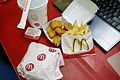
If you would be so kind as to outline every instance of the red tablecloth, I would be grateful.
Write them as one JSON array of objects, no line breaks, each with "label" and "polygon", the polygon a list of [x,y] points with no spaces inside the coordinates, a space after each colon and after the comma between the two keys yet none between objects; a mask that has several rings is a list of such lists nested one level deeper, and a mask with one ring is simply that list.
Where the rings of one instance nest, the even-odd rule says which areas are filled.
[{"label": "red tablecloth", "polygon": [[[96,55],[94,56],[90,56],[77,58],[65,59],[65,66],[60,68],[64,76],[62,79],[63,80],[120,80],[120,78],[118,75],[108,63],[106,60],[108,57],[120,51],[120,43],[119,42],[113,49],[107,53],[102,50],[96,43],[95,45],[95,49]],[[19,64],[25,54],[30,43],[35,40],[30,40],[25,38],[24,35],[25,30],[21,30],[16,27],[17,26],[19,22],[21,17],[22,11],[18,6],[17,4],[17,0],[9,0],[8,2],[4,4],[0,4],[0,34],[0,40],[11,62],[17,74],[18,74],[16,69],[18,64]],[[52,2],[55,0],[49,0],[48,7],[48,21],[52,20],[54,18],[61,16],[61,14],[52,4]],[[43,32],[39,40],[34,42],[41,43],[42,43],[48,46],[55,47],[47,38]],[[29,22],[27,20],[27,24],[26,27],[30,26]],[[18,75],[19,78],[22,79],[23,79],[22,77]]]}]

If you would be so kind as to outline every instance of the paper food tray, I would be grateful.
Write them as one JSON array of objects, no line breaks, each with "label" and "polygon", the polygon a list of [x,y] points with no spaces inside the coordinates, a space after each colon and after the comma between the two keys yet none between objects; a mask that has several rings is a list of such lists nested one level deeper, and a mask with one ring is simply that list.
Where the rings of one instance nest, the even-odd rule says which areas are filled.
[{"label": "paper food tray", "polygon": [[[54,20],[59,20],[63,22],[67,22],[72,25],[73,25],[74,21],[77,20],[78,24],[79,27],[81,23],[82,20],[84,25],[85,24],[91,20],[95,15],[96,11],[97,13],[98,8],[92,1],[88,0],[73,0],[72,2],[63,13],[61,17],[54,18],[54,19],[50,21],[46,24],[43,26],[42,27],[45,34],[49,40],[53,43],[53,39],[50,38],[48,33],[47,32],[47,27],[49,27],[51,22]],[[59,46],[61,44],[59,43],[55,46]]]},{"label": "paper food tray", "polygon": [[[65,21],[64,20],[62,17],[58,17],[50,21],[45,25],[43,26],[43,30],[48,39],[53,43],[53,39],[50,38],[48,33],[47,30],[47,26],[48,28],[51,24],[50,23],[54,20],[58,20],[63,22],[67,22]],[[59,43],[55,46],[59,46],[60,45],[60,41]]]},{"label": "paper food tray", "polygon": [[76,19],[78,22],[78,26],[80,26],[81,22],[82,20],[84,25],[85,24],[91,20],[94,16],[98,9],[98,6],[97,8],[96,3],[95,5],[92,1],[88,0],[73,0],[73,1],[65,10],[62,15],[63,17],[64,18],[73,25],[73,24]]}]

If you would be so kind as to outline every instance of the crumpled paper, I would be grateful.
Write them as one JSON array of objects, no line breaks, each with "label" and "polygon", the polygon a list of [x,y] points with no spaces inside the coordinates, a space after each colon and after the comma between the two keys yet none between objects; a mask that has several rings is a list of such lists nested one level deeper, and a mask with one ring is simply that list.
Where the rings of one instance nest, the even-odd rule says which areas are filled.
[{"label": "crumpled paper", "polygon": [[62,54],[59,48],[56,48],[48,47],[42,44],[38,43],[32,42],[29,46],[28,50],[24,57],[20,63],[17,68],[17,70],[19,74],[20,75],[24,78],[26,78],[28,80],[54,80],[61,79],[63,76],[59,68],[59,67],[64,65],[64,61],[62,55]]}]

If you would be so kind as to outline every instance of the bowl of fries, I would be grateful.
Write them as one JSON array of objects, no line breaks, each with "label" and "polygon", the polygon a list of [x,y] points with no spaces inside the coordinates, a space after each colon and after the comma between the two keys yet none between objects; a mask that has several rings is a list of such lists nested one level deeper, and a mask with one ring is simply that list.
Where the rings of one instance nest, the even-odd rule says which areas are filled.
[{"label": "bowl of fries", "polygon": [[89,30],[89,25],[85,24],[84,25],[82,21],[80,26],[78,26],[76,19],[73,25],[71,30],[66,31],[66,33],[62,35],[62,41],[61,39],[62,46],[61,44],[64,58],[69,57],[77,56],[82,55],[94,54],[93,41],[90,29]]}]

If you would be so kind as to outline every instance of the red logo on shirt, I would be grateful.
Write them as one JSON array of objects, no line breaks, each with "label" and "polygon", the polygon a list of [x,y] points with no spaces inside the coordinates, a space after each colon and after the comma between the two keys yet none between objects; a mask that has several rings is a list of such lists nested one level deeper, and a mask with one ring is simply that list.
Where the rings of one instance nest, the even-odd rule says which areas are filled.
[{"label": "red logo on shirt", "polygon": [[49,48],[49,51],[52,52],[56,52],[56,50],[51,48]]},{"label": "red logo on shirt", "polygon": [[26,65],[25,68],[27,71],[30,71],[34,69],[34,64],[32,63],[30,63]]},{"label": "red logo on shirt", "polygon": [[41,54],[37,56],[37,58],[40,62],[41,61],[45,60],[46,56],[45,54]]}]

